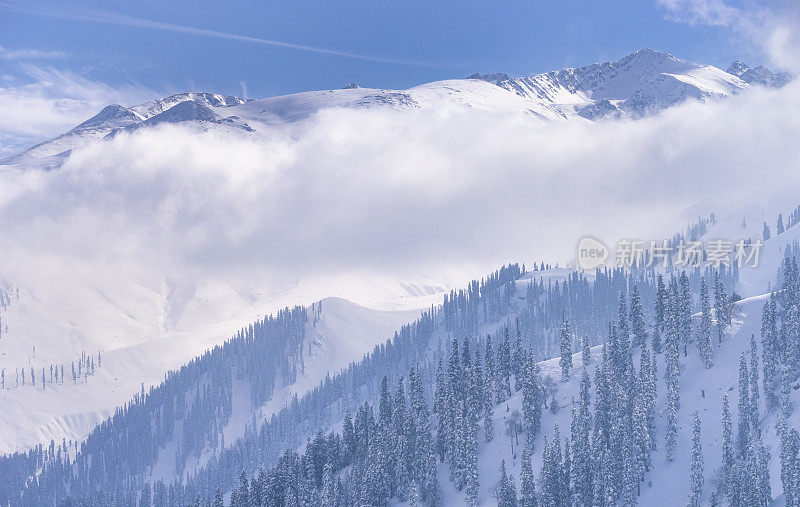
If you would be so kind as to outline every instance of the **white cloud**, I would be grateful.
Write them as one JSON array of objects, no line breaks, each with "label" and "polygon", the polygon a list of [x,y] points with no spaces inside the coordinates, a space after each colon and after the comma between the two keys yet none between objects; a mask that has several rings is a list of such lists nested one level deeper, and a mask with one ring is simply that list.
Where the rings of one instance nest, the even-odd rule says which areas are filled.
[{"label": "white cloud", "polygon": [[331,109],[303,123],[270,129],[261,140],[192,132],[173,126],[122,136],[76,151],[62,168],[49,173],[19,172],[4,174],[0,192],[0,229],[4,230],[0,271],[11,277],[30,271],[88,272],[94,269],[136,270],[204,278],[254,279],[273,275],[288,279],[349,271],[435,273],[449,266],[469,266],[474,275],[508,260],[568,259],[578,238],[587,233],[612,241],[624,236],[657,238],[683,228],[690,217],[681,213],[700,202],[718,210],[747,201],[772,207],[784,193],[796,199],[800,176],[797,172],[800,90],[796,83],[782,90],[758,90],[714,104],[686,104],[653,118],[632,122],[543,124],[524,119],[478,113],[395,113]]},{"label": "white cloud", "polygon": [[25,77],[24,82],[19,84],[20,79],[3,79],[7,83],[0,86],[0,159],[35,143],[58,135],[92,116],[111,103],[121,103],[127,105],[155,97],[156,93],[142,86],[134,85],[115,87],[83,77],[71,71],[66,71],[29,64],[22,64],[21,68]]},{"label": "white cloud", "polygon": [[657,0],[657,3],[665,7],[675,20],[687,23],[729,27],[754,43],[770,58],[772,64],[783,68],[795,70],[800,69],[800,4],[793,0],[767,0],[762,2],[742,1],[734,3],[728,0]]}]

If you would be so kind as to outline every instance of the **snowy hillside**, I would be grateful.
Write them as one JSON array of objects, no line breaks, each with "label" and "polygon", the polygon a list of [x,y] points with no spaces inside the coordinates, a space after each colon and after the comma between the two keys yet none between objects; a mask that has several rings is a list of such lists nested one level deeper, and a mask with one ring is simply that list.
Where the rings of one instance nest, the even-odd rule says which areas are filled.
[{"label": "snowy hillside", "polygon": [[386,109],[397,111],[467,109],[522,116],[548,121],[570,120],[595,120],[624,117],[636,118],[653,114],[690,99],[702,101],[722,98],[744,91],[752,85],[779,87],[791,81],[789,74],[774,74],[764,67],[751,69],[741,62],[734,62],[727,72],[712,66],[683,61],[667,53],[644,49],[633,53],[619,60],[518,78],[509,78],[504,74],[474,75],[467,79],[455,79],[428,83],[404,90],[372,89],[351,85],[342,89],[315,91],[255,100],[205,93],[183,93],[129,107],[111,105],[103,109],[99,114],[59,137],[39,144],[0,163],[55,167],[74,149],[109,135],[166,122],[191,124],[194,129],[215,130],[228,134],[260,136],[268,126],[301,120],[329,108]]},{"label": "snowy hillside", "polygon": [[[6,389],[0,390],[0,400],[8,416],[0,422],[0,453],[20,451],[51,440],[82,441],[93,428],[141,389],[159,383],[167,371],[177,368],[230,336],[233,332],[259,317],[256,304],[238,298],[226,298],[221,293],[209,302],[211,289],[207,287],[172,287],[169,301],[159,302],[158,294],[143,290],[125,293],[131,300],[116,299],[124,294],[99,295],[108,302],[104,305],[90,299],[99,296],[75,290],[69,292],[69,298],[81,297],[81,305],[88,305],[96,311],[90,315],[81,314],[56,295],[47,296],[50,301],[37,301],[37,295],[23,292],[18,299],[13,293],[6,311],[0,311],[4,329],[0,359]],[[378,343],[387,339],[403,324],[414,320],[420,313],[415,310],[372,310],[336,297],[316,302],[311,309],[303,358],[305,368],[297,381],[287,386],[270,401],[269,407],[281,407],[295,394],[303,394],[328,374],[335,373]],[[70,367],[76,367],[83,353],[97,364],[92,374],[73,383]],[[66,367],[66,381],[52,384],[51,365]],[[40,375],[43,367],[47,369],[47,384],[43,390]],[[36,385],[31,385],[30,370],[36,372]],[[112,337],[105,335],[111,328],[120,333]],[[22,385],[22,375],[27,375],[26,386]],[[245,409],[248,415],[254,410],[248,405]]]}]

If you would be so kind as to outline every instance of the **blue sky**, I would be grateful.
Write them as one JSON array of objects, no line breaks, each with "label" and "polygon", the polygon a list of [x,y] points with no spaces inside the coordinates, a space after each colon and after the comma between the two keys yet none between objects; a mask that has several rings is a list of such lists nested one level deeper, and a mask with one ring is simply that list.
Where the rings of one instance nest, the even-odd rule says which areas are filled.
[{"label": "blue sky", "polygon": [[[188,2],[183,0],[122,2],[116,1],[37,3],[0,0],[0,46],[7,56],[0,59],[0,76],[23,76],[26,64],[66,70],[84,78],[113,86],[134,85],[160,92],[199,90],[233,94],[260,97],[314,89],[337,88],[352,82],[371,87],[402,88],[434,80],[463,77],[474,72],[505,72],[514,76],[616,59],[643,46],[666,51],[686,59],[726,67],[735,57],[759,64],[764,57],[727,27],[678,22],[662,4],[641,0],[588,0],[487,2],[483,1],[378,2],[361,0],[269,2],[262,1]],[[327,52],[274,45],[242,38],[247,37],[318,48]],[[199,35],[194,28],[209,31]]]}]

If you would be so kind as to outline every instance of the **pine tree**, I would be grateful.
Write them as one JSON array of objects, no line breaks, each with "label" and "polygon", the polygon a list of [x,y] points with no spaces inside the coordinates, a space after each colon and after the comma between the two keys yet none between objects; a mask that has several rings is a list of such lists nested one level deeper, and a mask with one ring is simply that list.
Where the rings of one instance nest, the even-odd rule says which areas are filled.
[{"label": "pine tree", "polygon": [[465,471],[466,477],[466,488],[467,502],[469,505],[476,506],[478,502],[479,484],[478,455],[477,425],[469,423],[467,431],[465,447],[466,461]]},{"label": "pine tree", "polygon": [[562,491],[561,496],[562,500],[565,505],[573,505],[573,490],[571,482],[571,475],[572,467],[570,446],[570,442],[569,438],[565,438],[564,449],[563,464],[561,468],[560,473],[562,484]]},{"label": "pine tree", "polygon": [[654,355],[662,353],[661,335],[664,331],[665,320],[667,309],[667,304],[668,294],[663,280],[663,276],[660,273],[657,277],[657,287],[655,305],[655,320],[652,344]]},{"label": "pine tree", "polygon": [[525,448],[522,453],[521,470],[520,480],[521,480],[521,493],[519,501],[520,507],[538,507],[538,503],[535,488],[534,478],[529,451]]},{"label": "pine tree", "polygon": [[511,369],[510,360],[510,344],[507,326],[504,330],[504,341],[498,346],[497,361],[497,402],[500,403],[504,401],[511,395],[510,378]]},{"label": "pine tree", "polygon": [[762,324],[761,326],[762,350],[763,386],[767,407],[771,410],[778,406],[778,398],[775,388],[777,381],[780,348],[777,342],[778,336],[776,327],[775,310],[775,299],[771,296],[769,300],[765,303],[762,312]]},{"label": "pine tree", "polygon": [[414,456],[411,447],[416,442],[409,442],[409,434],[408,430],[412,418],[407,416],[405,391],[402,377],[398,378],[393,405],[392,428],[394,447],[394,492],[397,499],[404,502],[408,500]]},{"label": "pine tree", "polygon": [[787,421],[781,417],[778,423],[777,432],[780,439],[780,449],[781,481],[786,505],[797,505],[798,499],[798,484],[795,479],[798,467],[797,459],[800,448],[800,436],[794,428],[790,429],[787,426]]},{"label": "pine tree", "polygon": [[691,341],[692,333],[691,325],[692,321],[692,299],[689,281],[685,271],[680,274],[679,317],[679,330],[681,337],[681,342],[683,346],[683,356],[687,356],[688,343]]},{"label": "pine tree", "polygon": [[440,461],[444,461],[447,445],[449,417],[449,404],[448,406],[449,393],[448,384],[445,379],[442,366],[441,360],[437,362],[436,380],[434,398],[434,412],[437,416],[437,427],[435,448],[439,456]]},{"label": "pine tree", "polygon": [[772,499],[769,472],[769,465],[770,457],[769,452],[764,445],[762,440],[759,435],[756,462],[756,475],[753,480],[758,484],[759,497],[756,504],[761,507],[765,507],[770,504]]},{"label": "pine tree", "polygon": [[561,382],[565,383],[569,381],[569,372],[573,365],[572,356],[572,340],[570,326],[569,322],[565,319],[562,326],[561,333],[561,357],[559,364],[562,370]]},{"label": "pine tree", "polygon": [[675,388],[673,383],[668,383],[668,390],[667,413],[666,443],[665,441],[666,458],[670,461],[674,460],[674,454],[677,442],[677,402],[677,397],[674,393]]},{"label": "pine tree", "polygon": [[558,470],[560,464],[557,460],[553,446],[548,440],[545,434],[542,455],[541,482],[541,500],[542,506],[554,506],[559,505],[560,489]]},{"label": "pine tree", "polygon": [[651,465],[650,455],[651,443],[651,432],[647,425],[646,394],[642,385],[635,399],[632,424],[633,428],[632,443],[633,467],[637,488],[639,481],[643,480],[645,472],[649,470]]},{"label": "pine tree", "polygon": [[631,312],[630,317],[632,332],[634,338],[632,342],[632,347],[642,347],[646,342],[647,336],[644,319],[644,313],[642,305],[641,297],[638,285],[634,285],[631,296]]},{"label": "pine tree", "polygon": [[701,316],[697,338],[701,361],[707,369],[713,365],[713,349],[712,326],[711,303],[707,284],[704,277],[701,278],[700,294]]},{"label": "pine tree", "polygon": [[493,440],[494,434],[493,422],[494,396],[495,391],[494,386],[494,380],[495,376],[494,369],[494,362],[491,336],[487,335],[484,348],[485,355],[483,372],[484,376],[483,387],[484,391],[483,396],[483,404],[485,409],[484,416],[484,423],[485,441],[490,442]]},{"label": "pine tree", "polygon": [[358,448],[358,444],[356,439],[355,430],[352,421],[351,412],[347,410],[344,417],[342,434],[343,446],[342,464],[346,466],[350,464],[354,459]]},{"label": "pine tree", "polygon": [[749,385],[749,378],[748,374],[745,354],[741,355],[739,367],[739,392],[738,415],[737,438],[737,448],[739,456],[744,456],[748,445],[750,430],[751,413],[749,396],[750,392]]},{"label": "pine tree", "polygon": [[[656,419],[656,403],[657,399],[655,374],[653,370],[653,362],[651,362],[650,353],[645,343],[640,354],[639,383],[639,395],[645,418],[644,423],[648,433],[648,441],[649,449],[655,449],[656,443],[655,423]],[[655,355],[652,360],[655,361]],[[647,458],[649,461],[649,453]]]},{"label": "pine tree", "polygon": [[321,501],[324,507],[336,507],[335,484],[333,470],[333,466],[329,460],[325,465],[324,470],[323,488]]},{"label": "pine tree", "polygon": [[515,377],[515,391],[521,389],[522,364],[524,359],[525,351],[523,347],[521,331],[519,321],[517,318],[516,323],[516,338],[515,338],[513,354],[511,358],[511,365],[512,371]]},{"label": "pine tree", "polygon": [[[218,488],[215,493],[214,500],[214,501],[212,505],[214,507],[224,507],[224,504],[223,497],[221,492]],[[149,487],[148,490],[149,492]]]},{"label": "pine tree", "polygon": [[695,412],[693,418],[693,428],[692,449],[690,471],[691,482],[688,506],[698,507],[701,503],[704,481],[704,471],[701,440],[701,431],[700,420],[697,412]]},{"label": "pine tree", "polygon": [[715,307],[715,313],[717,324],[717,329],[718,343],[721,343],[725,330],[729,324],[730,318],[728,314],[728,306],[727,295],[725,287],[719,276],[719,272],[715,272],[715,299],[714,303]]},{"label": "pine tree", "polygon": [[526,447],[532,449],[534,440],[539,431],[541,423],[543,398],[543,393],[539,381],[539,366],[535,363],[531,353],[526,355],[523,367],[524,374],[524,379],[522,388],[523,392],[522,404],[523,420],[523,424],[526,435]]},{"label": "pine tree", "polygon": [[732,426],[728,395],[727,393],[723,395],[722,410],[722,461],[721,470],[723,475],[720,487],[723,494],[732,487],[733,479],[730,472],[733,470],[735,461],[734,456],[732,440]]},{"label": "pine tree", "polygon": [[513,482],[513,478],[509,477],[506,471],[505,460],[503,459],[500,466],[500,477],[496,489],[497,501],[498,507],[517,507],[516,489]]},{"label": "pine tree", "polygon": [[759,429],[759,418],[758,405],[759,401],[758,374],[758,363],[757,346],[754,334],[751,334],[750,345],[750,401],[749,406],[750,410],[751,426],[755,432],[760,433]]},{"label": "pine tree", "polygon": [[[593,467],[591,446],[589,436],[590,430],[588,398],[581,396],[576,410],[573,404],[571,429],[572,441],[571,479],[573,491],[573,499],[577,505],[591,505],[593,496],[592,491],[593,486],[592,479],[592,471]],[[588,374],[584,369],[582,380],[582,385],[584,379],[588,380]],[[584,388],[588,391],[589,385]]]},{"label": "pine tree", "polygon": [[670,284],[670,295],[668,303],[668,312],[666,328],[666,362],[667,392],[667,421],[665,450],[667,459],[671,462],[674,458],[674,454],[677,441],[677,413],[679,406],[679,378],[680,372],[678,358],[678,320],[677,316],[679,312],[677,286],[674,277]]}]

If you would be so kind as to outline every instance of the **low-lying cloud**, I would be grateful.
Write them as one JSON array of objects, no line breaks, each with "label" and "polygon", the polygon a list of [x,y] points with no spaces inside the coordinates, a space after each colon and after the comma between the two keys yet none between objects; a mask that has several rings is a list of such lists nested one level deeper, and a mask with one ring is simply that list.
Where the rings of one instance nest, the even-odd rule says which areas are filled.
[{"label": "low-lying cloud", "polygon": [[6,276],[46,270],[71,271],[71,266],[105,266],[191,276],[245,278],[264,272],[291,278],[360,270],[388,273],[414,271],[430,274],[455,265],[490,267],[510,260],[568,260],[577,238],[589,232],[604,238],[656,237],[682,229],[698,205],[717,210],[751,201],[776,214],[799,187],[800,87],[796,82],[781,90],[754,90],[740,96],[710,104],[690,103],[639,121],[544,123],[523,118],[462,111],[393,112],[331,109],[303,122],[267,130],[257,139],[165,126],[99,142],[73,153],[62,168],[51,172],[15,171],[3,174],[0,189],[0,230],[4,230],[0,268]]}]

